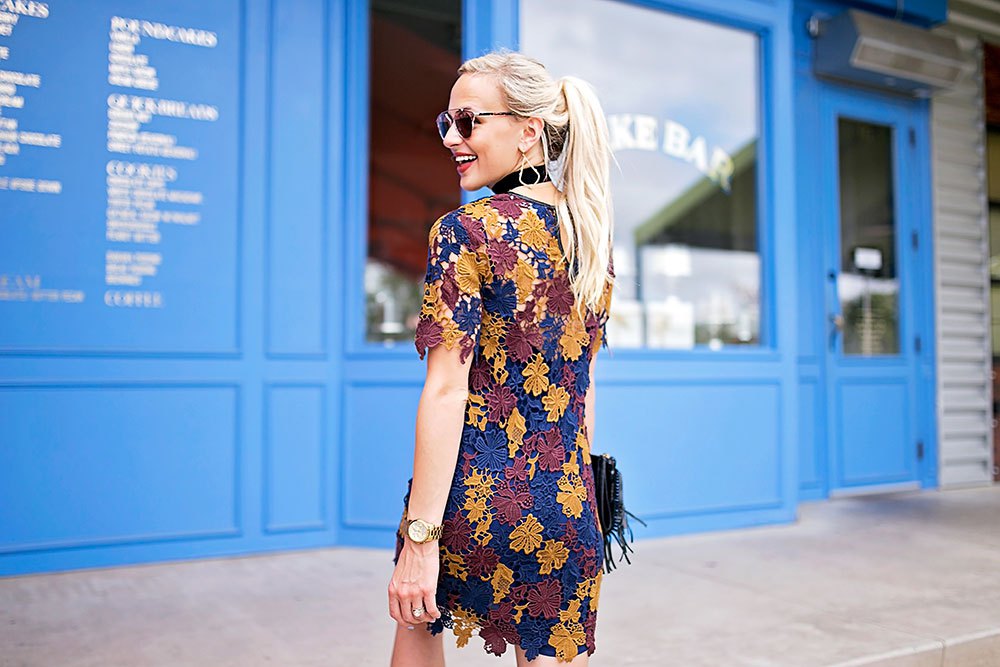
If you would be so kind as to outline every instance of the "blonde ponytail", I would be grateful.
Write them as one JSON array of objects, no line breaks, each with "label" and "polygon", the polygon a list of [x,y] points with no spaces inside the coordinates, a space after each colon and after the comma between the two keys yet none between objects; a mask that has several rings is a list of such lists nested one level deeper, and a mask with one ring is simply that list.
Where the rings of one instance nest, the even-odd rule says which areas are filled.
[{"label": "blonde ponytail", "polygon": [[556,83],[541,63],[525,55],[507,50],[500,50],[466,61],[458,70],[458,74],[485,74],[495,78],[507,107],[520,116],[541,118],[545,125],[541,143],[546,166],[558,191],[556,207],[572,289],[581,315],[585,307],[598,313],[604,295],[614,278],[609,272],[613,239],[613,219],[610,190],[610,161],[612,156],[606,120],[596,93],[588,83],[576,77],[565,76]]},{"label": "blonde ponytail", "polygon": [[577,267],[572,283],[577,300],[596,310],[606,287],[613,240],[613,222],[610,189],[610,145],[606,120],[599,101],[592,87],[584,81],[575,77],[568,76],[560,79],[559,87],[568,115],[567,130],[559,160],[562,164],[559,183],[562,194],[557,201],[558,216],[566,245],[564,249],[571,266]]}]

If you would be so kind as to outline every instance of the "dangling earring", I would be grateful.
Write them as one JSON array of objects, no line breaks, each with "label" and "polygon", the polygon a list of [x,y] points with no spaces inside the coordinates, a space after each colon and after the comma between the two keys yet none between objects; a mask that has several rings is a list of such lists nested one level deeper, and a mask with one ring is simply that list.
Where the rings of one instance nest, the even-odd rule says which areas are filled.
[{"label": "dangling earring", "polygon": [[534,183],[525,183],[523,179],[526,168],[521,165],[525,165],[528,163],[525,151],[521,151],[521,161],[518,168],[518,177],[519,183],[523,186],[529,186],[536,185],[542,181],[542,173],[533,165],[527,165],[534,172],[535,178]]}]

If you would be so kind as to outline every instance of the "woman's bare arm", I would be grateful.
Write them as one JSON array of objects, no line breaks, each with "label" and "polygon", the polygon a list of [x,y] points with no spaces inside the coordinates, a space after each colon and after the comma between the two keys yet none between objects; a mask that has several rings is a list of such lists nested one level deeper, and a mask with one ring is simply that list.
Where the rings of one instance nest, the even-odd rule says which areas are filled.
[{"label": "woman's bare arm", "polygon": [[[408,519],[420,518],[436,525],[441,524],[456,466],[468,396],[468,378],[472,363],[461,364],[459,347],[450,350],[441,344],[429,350],[427,360],[427,372],[417,411],[414,458],[414,471],[407,511]],[[438,539],[417,545],[404,535],[404,543],[388,589],[390,614],[397,622],[407,625],[438,619],[440,615],[435,599],[440,562]],[[427,614],[414,615],[412,609],[424,609]]]},{"label": "woman's bare arm", "polygon": [[457,461],[459,446],[463,429],[465,409],[469,393],[468,382],[471,360],[461,364],[459,348],[448,350],[442,344],[429,350],[426,376],[417,411],[414,458],[414,473],[408,508],[408,518],[420,518],[435,524],[441,523]]}]

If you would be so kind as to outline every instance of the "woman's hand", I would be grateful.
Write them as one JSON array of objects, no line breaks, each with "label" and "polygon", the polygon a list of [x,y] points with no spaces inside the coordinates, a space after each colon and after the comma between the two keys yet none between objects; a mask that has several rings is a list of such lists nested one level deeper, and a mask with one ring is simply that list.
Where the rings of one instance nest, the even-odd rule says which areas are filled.
[{"label": "woman's hand", "polygon": [[[439,544],[437,540],[421,544],[417,544],[406,538],[388,587],[389,605],[390,616],[400,624],[411,626],[418,623],[432,622],[441,616],[435,601],[440,564]],[[414,614],[413,610],[421,610],[422,614]]]}]

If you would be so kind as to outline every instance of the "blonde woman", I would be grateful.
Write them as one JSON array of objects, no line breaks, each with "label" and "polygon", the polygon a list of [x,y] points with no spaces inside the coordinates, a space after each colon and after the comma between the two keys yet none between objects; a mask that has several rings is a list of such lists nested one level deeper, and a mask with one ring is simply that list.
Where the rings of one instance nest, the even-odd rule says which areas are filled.
[{"label": "blonde woman", "polygon": [[512,645],[518,665],[586,664],[592,651],[604,552],[589,454],[594,425],[594,364],[605,335],[613,281],[608,138],[603,112],[590,85],[569,76],[555,81],[540,62],[505,50],[473,59],[461,66],[447,109],[436,119],[443,143],[454,161],[461,188],[471,192],[487,186],[495,193],[444,215],[431,226],[422,308],[415,341],[421,360],[428,349],[426,378],[418,407],[414,467],[397,541],[396,566],[388,587],[389,614],[398,623],[392,659],[393,667],[444,665],[441,630],[451,627],[460,646],[479,635],[487,651],[501,655]]}]

